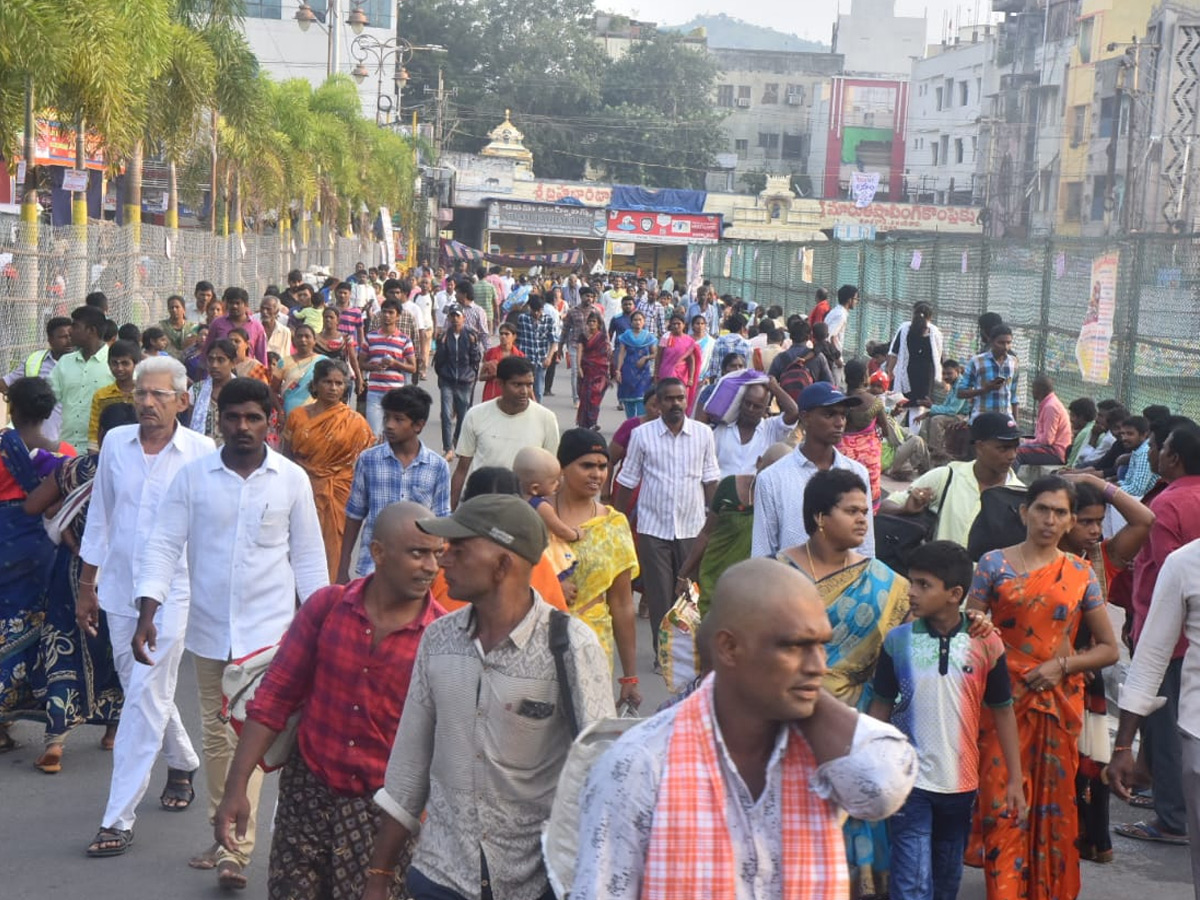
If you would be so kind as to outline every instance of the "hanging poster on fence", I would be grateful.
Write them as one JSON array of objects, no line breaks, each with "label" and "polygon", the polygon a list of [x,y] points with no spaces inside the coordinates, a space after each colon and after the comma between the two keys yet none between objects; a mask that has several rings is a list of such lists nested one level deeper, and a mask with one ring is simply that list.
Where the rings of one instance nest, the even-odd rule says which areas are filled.
[{"label": "hanging poster on fence", "polygon": [[1119,253],[1114,252],[1097,257],[1093,260],[1091,270],[1091,291],[1085,316],[1076,345],[1076,357],[1082,377],[1085,381],[1097,384],[1109,383],[1110,353],[1115,307],[1115,296],[1119,266]]},{"label": "hanging poster on fence", "polygon": [[731,277],[733,249],[728,249],[725,255],[722,272],[725,279]]},{"label": "hanging poster on fence", "polygon": [[802,267],[802,280],[806,283],[813,283],[814,279],[814,272],[813,274],[815,252],[813,248],[807,247],[802,250],[802,257],[801,261]]},{"label": "hanging poster on fence", "polygon": [[89,174],[87,170],[64,170],[62,180],[62,190],[69,192],[79,192],[86,191],[88,187],[88,178]]},{"label": "hanging poster on fence", "polygon": [[704,278],[705,252],[703,248],[693,246],[689,248],[687,258],[687,276],[686,288],[689,295],[694,297],[696,288],[701,286]]},{"label": "hanging poster on fence", "polygon": [[851,173],[850,182],[850,191],[855,203],[856,208],[863,209],[869,207],[875,198],[880,182],[880,172],[871,173],[855,171]]}]

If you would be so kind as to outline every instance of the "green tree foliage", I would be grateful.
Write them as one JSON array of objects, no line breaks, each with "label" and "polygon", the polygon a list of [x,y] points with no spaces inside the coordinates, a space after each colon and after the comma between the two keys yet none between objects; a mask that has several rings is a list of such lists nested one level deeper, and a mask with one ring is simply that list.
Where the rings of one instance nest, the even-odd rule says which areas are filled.
[{"label": "green tree foliage", "polygon": [[[540,0],[413,0],[403,5],[399,33],[415,44],[447,46],[449,54],[416,54],[408,67],[412,79],[405,93],[406,105],[423,100],[436,85],[438,66],[444,69],[446,85],[457,90],[448,136],[451,147],[477,152],[509,108],[534,157],[534,169],[542,177],[580,178],[588,168],[607,179],[663,186],[699,187],[720,143],[719,123],[712,104],[717,69],[707,56],[691,48],[677,35],[661,34],[634,45],[620,62],[610,62],[593,35],[593,0],[562,0],[550,9]],[[423,116],[432,116],[432,102]]]}]

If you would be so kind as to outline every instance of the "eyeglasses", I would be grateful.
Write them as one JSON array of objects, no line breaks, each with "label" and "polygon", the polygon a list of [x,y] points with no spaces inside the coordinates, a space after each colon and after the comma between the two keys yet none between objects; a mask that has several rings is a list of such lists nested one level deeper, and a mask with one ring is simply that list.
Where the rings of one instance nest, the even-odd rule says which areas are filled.
[{"label": "eyeglasses", "polygon": [[156,390],[135,388],[133,392],[133,396],[135,400],[142,401],[149,399],[164,403],[176,396],[177,392],[170,390]]}]

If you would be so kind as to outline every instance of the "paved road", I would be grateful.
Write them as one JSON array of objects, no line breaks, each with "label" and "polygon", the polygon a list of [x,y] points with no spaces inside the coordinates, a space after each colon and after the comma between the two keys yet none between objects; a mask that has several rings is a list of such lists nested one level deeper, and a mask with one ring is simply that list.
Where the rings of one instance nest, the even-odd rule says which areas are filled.
[{"label": "paved road", "polygon": [[[89,860],[82,852],[96,830],[106,800],[112,755],[97,749],[101,729],[88,727],[77,730],[69,740],[62,774],[47,777],[32,767],[41,737],[40,725],[18,724],[13,733],[24,746],[0,760],[0,900],[64,900],[86,896],[90,900],[196,900],[218,896],[213,874],[188,870],[185,859],[211,842],[211,833],[205,822],[203,772],[197,774],[198,803],[183,814],[163,811],[156,800],[166,775],[161,763],[153,778],[152,787],[140,809],[135,847],[122,859]],[[1083,894],[1084,900],[1125,900],[1148,895],[1157,900],[1191,900],[1186,849],[1136,843],[1116,836],[1116,863],[1105,866],[1083,863]],[[194,741],[199,746],[198,712],[192,663],[184,660],[177,699]],[[660,679],[653,675],[647,631],[639,631],[639,665],[647,707],[650,711],[667,695]],[[251,883],[244,895],[248,900],[264,899],[268,834],[265,823],[259,829],[260,848],[249,871]],[[960,896],[965,900],[984,900],[982,881],[977,872],[968,869]],[[565,428],[574,423],[568,390],[561,391],[568,396],[547,398]],[[274,804],[276,777],[270,776],[262,794],[262,818],[268,821]],[[611,399],[606,402],[601,425],[609,435],[622,420]],[[1113,821],[1126,821],[1141,817],[1118,800],[1113,802]],[[429,446],[439,449],[437,422],[429,423]]]}]

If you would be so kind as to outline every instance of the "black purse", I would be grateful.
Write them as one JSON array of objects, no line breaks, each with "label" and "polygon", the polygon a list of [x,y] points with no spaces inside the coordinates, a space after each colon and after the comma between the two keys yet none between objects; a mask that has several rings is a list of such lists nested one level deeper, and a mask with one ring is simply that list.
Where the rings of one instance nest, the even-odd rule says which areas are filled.
[{"label": "black purse", "polygon": [[875,514],[874,521],[876,558],[898,574],[907,577],[909,560],[914,549],[935,538],[940,513],[953,478],[953,470],[950,469],[938,503],[938,513],[934,513],[929,507],[914,515]]}]

